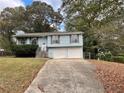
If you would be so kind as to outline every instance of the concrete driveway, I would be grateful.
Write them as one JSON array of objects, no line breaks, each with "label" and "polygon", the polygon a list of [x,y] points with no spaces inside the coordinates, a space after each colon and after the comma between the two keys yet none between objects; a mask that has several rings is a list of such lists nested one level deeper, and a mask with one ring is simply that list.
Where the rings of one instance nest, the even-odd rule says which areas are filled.
[{"label": "concrete driveway", "polygon": [[94,65],[92,65],[88,62],[84,60],[78,59],[56,59],[52,60],[49,60],[41,70],[38,74],[37,76],[29,87],[25,92],[26,93],[104,93],[104,89],[102,85],[96,78],[95,69]]}]

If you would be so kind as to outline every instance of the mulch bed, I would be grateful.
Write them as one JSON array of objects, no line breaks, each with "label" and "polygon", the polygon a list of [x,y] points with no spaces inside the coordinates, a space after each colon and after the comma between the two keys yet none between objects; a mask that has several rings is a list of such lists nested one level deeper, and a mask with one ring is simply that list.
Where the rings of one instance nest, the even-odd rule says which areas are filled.
[{"label": "mulch bed", "polygon": [[109,62],[102,61],[90,60],[92,63],[96,65],[97,70],[96,70],[98,78],[100,79],[103,84],[106,91],[106,93],[124,93],[124,64]]}]

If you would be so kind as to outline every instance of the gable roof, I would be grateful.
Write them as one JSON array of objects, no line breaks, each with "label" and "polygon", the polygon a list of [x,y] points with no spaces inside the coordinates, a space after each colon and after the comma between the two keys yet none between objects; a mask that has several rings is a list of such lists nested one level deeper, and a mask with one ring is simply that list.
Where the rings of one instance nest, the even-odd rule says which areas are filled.
[{"label": "gable roof", "polygon": [[16,35],[12,35],[15,37],[40,37],[45,36],[58,35],[72,35],[79,34],[83,34],[83,32],[47,32],[43,33],[28,33]]}]

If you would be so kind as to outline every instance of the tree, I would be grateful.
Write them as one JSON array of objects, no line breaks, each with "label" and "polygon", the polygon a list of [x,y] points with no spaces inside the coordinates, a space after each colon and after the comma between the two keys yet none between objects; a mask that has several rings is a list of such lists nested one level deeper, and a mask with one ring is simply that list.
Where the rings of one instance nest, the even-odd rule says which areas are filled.
[{"label": "tree", "polygon": [[0,35],[0,48],[5,49],[7,50],[5,51],[10,51],[11,49],[11,44],[8,39]]},{"label": "tree", "polygon": [[116,24],[112,23],[114,24],[111,23],[109,23],[107,24],[103,26],[102,25],[100,29],[95,29],[96,33],[94,36],[97,38],[98,43],[98,47],[102,49],[111,51],[113,55],[114,54],[118,54],[120,51],[120,47],[122,44],[121,40],[123,39],[119,39],[123,36],[124,36],[124,31],[119,30],[119,29]]},{"label": "tree", "polygon": [[11,39],[11,35],[15,32],[12,32],[17,29],[21,29],[22,25],[24,25],[26,21],[25,14],[25,9],[22,7],[17,7],[15,8],[6,8],[1,12],[0,17],[0,32],[1,34],[9,39]]},{"label": "tree", "polygon": [[[105,29],[103,28],[108,26],[105,24],[110,24],[114,22],[114,23],[118,20],[122,18],[124,9],[123,7],[124,3],[123,0],[63,0],[63,3],[62,8],[65,14],[65,22],[67,31],[83,31],[84,33],[84,49],[86,52],[90,52],[95,50],[100,46],[100,42],[104,42],[99,40],[98,39],[98,35],[99,35],[97,31],[99,31],[100,35],[105,32],[101,32],[105,30]],[[107,29],[107,33],[111,34],[110,28],[108,31]]]},{"label": "tree", "polygon": [[52,31],[56,29],[55,27],[51,27],[52,24],[55,24],[56,26],[60,26],[59,25],[62,21],[63,20],[62,16],[59,12],[55,12],[51,6],[46,4],[46,3],[38,1],[36,1],[32,3],[32,5],[26,7],[26,9],[23,7],[7,8],[3,9],[3,10],[0,14],[0,32],[2,35],[6,35],[10,40],[12,34],[15,33],[16,30],[22,30],[26,32],[47,32]]},{"label": "tree", "polygon": [[38,32],[47,32],[55,30],[56,28],[51,27],[52,24],[55,24],[57,26],[61,24],[59,23],[61,23],[63,19],[62,20],[62,16],[59,12],[55,12],[51,6],[46,4],[46,3],[43,2],[43,3],[39,1],[36,1],[35,3],[34,1],[32,5],[27,7],[27,13],[29,17],[28,16],[28,20],[30,24],[30,25],[32,28],[31,30]]}]

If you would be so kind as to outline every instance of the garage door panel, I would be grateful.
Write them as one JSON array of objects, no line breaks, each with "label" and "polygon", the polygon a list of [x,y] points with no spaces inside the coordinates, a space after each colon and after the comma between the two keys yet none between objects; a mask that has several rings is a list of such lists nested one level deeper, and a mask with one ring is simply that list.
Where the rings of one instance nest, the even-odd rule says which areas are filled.
[{"label": "garage door panel", "polygon": [[54,58],[67,58],[67,49],[65,48],[60,48],[58,49],[54,49],[54,54],[53,52]]},{"label": "garage door panel", "polygon": [[68,51],[68,58],[82,58],[82,49],[78,48],[69,48]]}]

